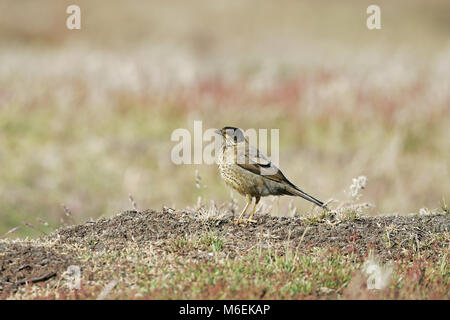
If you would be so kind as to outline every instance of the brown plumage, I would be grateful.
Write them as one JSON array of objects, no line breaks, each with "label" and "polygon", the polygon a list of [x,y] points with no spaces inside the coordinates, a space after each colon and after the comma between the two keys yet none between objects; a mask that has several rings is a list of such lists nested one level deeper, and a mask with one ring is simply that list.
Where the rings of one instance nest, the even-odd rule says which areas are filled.
[{"label": "brown plumage", "polygon": [[[301,190],[287,179],[279,169],[256,148],[250,145],[244,136],[242,130],[232,127],[225,127],[217,131],[224,139],[222,150],[222,154],[218,157],[219,170],[222,177],[228,185],[243,195],[247,197],[247,203],[239,217],[235,223],[246,222],[257,222],[252,219],[259,201],[261,197],[272,195],[282,195],[299,196],[323,208],[327,208],[324,203],[309,195]],[[253,198],[255,198],[255,204],[249,218],[242,220]]]}]

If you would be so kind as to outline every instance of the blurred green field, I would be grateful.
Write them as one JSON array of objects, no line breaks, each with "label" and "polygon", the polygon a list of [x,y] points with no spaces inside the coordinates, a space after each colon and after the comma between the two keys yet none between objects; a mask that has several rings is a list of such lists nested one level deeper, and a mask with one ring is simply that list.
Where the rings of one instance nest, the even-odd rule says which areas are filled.
[{"label": "blurred green field", "polygon": [[[318,198],[345,200],[352,178],[363,175],[369,178],[363,200],[376,205],[367,214],[394,213],[404,214],[440,207],[444,198],[450,203],[450,131],[448,127],[450,111],[450,4],[447,0],[421,1],[378,1],[382,11],[382,30],[370,32],[365,25],[367,1],[329,1],[320,4],[309,1],[193,1],[188,4],[181,1],[78,1],[82,14],[81,31],[65,29],[66,9],[70,1],[0,1],[0,235],[17,226],[22,227],[6,237],[37,236],[61,225],[114,214],[130,207],[128,195],[132,195],[140,209],[195,206],[198,201],[220,203],[231,201],[230,192],[220,178],[216,167],[205,165],[174,165],[170,159],[172,130],[179,128],[192,129],[194,120],[202,120],[205,129],[230,125],[246,128],[280,128],[280,167],[290,180]],[[311,211],[311,206],[303,200],[285,197],[278,200],[267,198],[264,203],[273,203],[272,215],[287,215],[294,206],[299,214]],[[196,169],[201,177],[200,188],[196,188]],[[71,211],[71,217],[66,216],[63,204]],[[238,194],[234,195],[241,206],[244,202]]]}]

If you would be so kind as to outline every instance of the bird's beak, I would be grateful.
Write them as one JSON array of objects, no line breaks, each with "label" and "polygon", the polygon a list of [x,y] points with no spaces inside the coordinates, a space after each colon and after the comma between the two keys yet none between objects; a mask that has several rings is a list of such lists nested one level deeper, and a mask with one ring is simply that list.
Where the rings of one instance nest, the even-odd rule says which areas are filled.
[{"label": "bird's beak", "polygon": [[223,136],[222,131],[217,129],[214,131],[214,132],[222,136]]}]

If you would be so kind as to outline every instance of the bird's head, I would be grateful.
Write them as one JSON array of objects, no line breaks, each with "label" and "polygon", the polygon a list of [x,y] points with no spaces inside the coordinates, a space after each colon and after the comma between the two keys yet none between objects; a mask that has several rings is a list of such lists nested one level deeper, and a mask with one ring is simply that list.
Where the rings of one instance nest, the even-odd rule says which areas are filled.
[{"label": "bird's head", "polygon": [[242,130],[238,128],[227,126],[219,130],[216,130],[216,133],[222,136],[225,140],[226,145],[229,146],[238,144],[238,143],[246,141]]}]

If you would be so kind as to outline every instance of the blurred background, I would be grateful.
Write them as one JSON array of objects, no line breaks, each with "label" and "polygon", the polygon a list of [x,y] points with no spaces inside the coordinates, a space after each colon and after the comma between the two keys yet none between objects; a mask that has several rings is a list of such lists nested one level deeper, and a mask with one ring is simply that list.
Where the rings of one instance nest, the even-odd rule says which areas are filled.
[{"label": "blurred background", "polygon": [[[178,209],[214,201],[218,207],[235,199],[240,210],[244,202],[240,194],[230,194],[214,165],[174,165],[170,159],[172,131],[178,127],[192,130],[194,120],[203,120],[203,129],[228,125],[246,128],[280,128],[280,166],[287,177],[305,191],[323,200],[347,200],[351,179],[362,175],[368,177],[362,200],[376,205],[367,214],[407,214],[425,208],[439,208],[444,198],[450,203],[450,2],[446,0],[421,1],[417,0],[376,1],[381,9],[381,30],[368,30],[366,8],[375,2],[362,0],[306,1],[209,0],[181,1],[98,1],[0,0],[0,237],[17,226],[7,237],[38,236],[63,224],[80,223],[92,218],[112,215],[131,207],[128,195],[132,195],[139,209],[169,207]],[[266,198],[274,215],[302,214],[311,212],[311,204],[301,199],[284,197],[279,199]],[[81,30],[68,30],[66,7],[75,3],[81,7]]]}]

